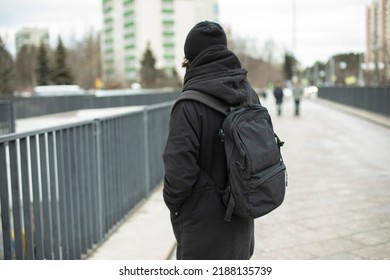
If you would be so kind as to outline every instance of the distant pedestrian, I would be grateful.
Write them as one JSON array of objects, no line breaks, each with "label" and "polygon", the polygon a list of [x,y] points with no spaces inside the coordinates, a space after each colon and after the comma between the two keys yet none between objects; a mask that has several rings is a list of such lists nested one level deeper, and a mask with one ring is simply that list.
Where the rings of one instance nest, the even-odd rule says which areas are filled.
[{"label": "distant pedestrian", "polygon": [[260,96],[263,98],[264,98],[264,101],[267,97],[267,88],[266,90],[265,88],[261,90]]},{"label": "distant pedestrian", "polygon": [[282,108],[283,98],[284,94],[283,93],[282,83],[280,81],[276,81],[278,82],[275,82],[274,95],[276,101],[278,116],[281,116],[282,112]]},{"label": "distant pedestrian", "polygon": [[[226,208],[221,196],[226,187],[228,178],[226,158],[224,145],[218,134],[225,118],[222,114],[201,103],[191,100],[184,100],[176,105],[172,111],[170,120],[169,133],[163,157],[165,169],[164,188],[164,200],[171,213],[171,220],[177,243],[177,259],[230,260],[248,259],[252,256],[254,248],[254,220],[233,215],[231,221],[225,221]],[[220,25],[213,22],[206,21],[198,23],[188,34],[184,46],[185,59],[182,66],[186,68],[183,90],[195,90],[219,99],[230,107],[234,107],[243,102],[260,103],[259,98],[247,79],[247,71],[243,68],[236,54],[227,48],[227,39],[224,31]]]},{"label": "distant pedestrian", "polygon": [[300,101],[303,95],[303,89],[299,81],[296,81],[293,87],[293,95],[295,106],[295,116],[299,116],[300,114]]}]

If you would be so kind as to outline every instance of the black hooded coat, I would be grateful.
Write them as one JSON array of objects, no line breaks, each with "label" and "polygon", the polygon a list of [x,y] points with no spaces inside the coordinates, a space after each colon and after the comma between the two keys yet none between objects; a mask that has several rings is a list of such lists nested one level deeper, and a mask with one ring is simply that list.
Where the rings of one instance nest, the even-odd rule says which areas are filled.
[{"label": "black hooded coat", "polygon": [[[177,259],[250,259],[253,253],[254,243],[254,220],[233,216],[230,222],[224,220],[226,208],[221,199],[221,191],[227,185],[227,173],[224,147],[218,134],[224,120],[224,116],[203,104],[190,100],[185,100],[177,104],[172,111],[169,128],[169,134],[163,156],[165,170],[164,189],[163,194],[165,202],[171,213],[171,220],[175,236],[177,240]],[[221,99],[228,105],[233,106],[247,100],[249,94],[252,103],[259,103],[259,99],[246,78],[247,71],[243,68],[235,54],[222,45],[214,45],[202,51],[192,62],[185,75],[183,90],[197,90]]]}]

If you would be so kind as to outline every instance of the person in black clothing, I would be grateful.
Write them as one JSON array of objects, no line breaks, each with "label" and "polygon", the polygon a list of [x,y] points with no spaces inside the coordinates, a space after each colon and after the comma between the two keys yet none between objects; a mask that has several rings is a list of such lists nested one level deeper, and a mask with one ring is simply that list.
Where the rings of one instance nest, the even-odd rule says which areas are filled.
[{"label": "person in black clothing", "polygon": [[[166,204],[170,211],[173,229],[177,242],[177,259],[250,259],[254,249],[254,221],[233,215],[230,222],[224,220],[226,208],[221,198],[221,192],[227,186],[227,171],[224,147],[218,134],[225,116],[204,105],[192,100],[184,100],[176,105],[171,113],[168,137],[163,155],[165,171],[163,195]],[[241,63],[235,54],[227,48],[227,42],[225,33],[221,26],[214,22],[205,21],[199,23],[192,28],[188,34],[184,45],[185,59],[182,66],[186,68],[183,90],[196,90],[220,99],[228,106],[235,106],[247,100],[253,103],[260,103],[258,96],[251,86],[247,79],[247,71],[241,67]]]},{"label": "person in black clothing", "polygon": [[281,82],[277,81],[275,84],[274,92],[274,96],[276,101],[277,107],[278,116],[281,116],[282,112],[282,107],[283,99],[284,93],[283,95],[283,90]]}]

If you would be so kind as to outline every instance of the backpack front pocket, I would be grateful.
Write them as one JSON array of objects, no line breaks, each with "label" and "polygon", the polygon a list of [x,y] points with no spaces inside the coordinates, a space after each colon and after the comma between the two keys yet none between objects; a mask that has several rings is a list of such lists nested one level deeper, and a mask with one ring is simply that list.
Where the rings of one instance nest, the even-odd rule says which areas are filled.
[{"label": "backpack front pocket", "polygon": [[255,218],[262,216],[270,212],[275,209],[282,204],[284,199],[286,184],[285,172],[286,168],[283,162],[281,162],[268,168],[254,175],[249,183],[249,196],[248,196],[250,208],[249,212],[252,217]]}]

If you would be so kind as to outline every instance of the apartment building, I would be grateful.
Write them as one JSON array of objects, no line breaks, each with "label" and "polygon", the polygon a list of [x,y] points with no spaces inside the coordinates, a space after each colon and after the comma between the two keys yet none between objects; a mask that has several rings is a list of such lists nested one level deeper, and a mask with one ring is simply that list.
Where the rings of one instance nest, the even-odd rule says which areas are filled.
[{"label": "apartment building", "polygon": [[15,40],[16,50],[18,53],[20,49],[25,45],[29,45],[38,47],[43,40],[44,44],[49,44],[49,33],[48,29],[36,28],[23,28],[15,34]]},{"label": "apartment building", "polygon": [[218,21],[218,0],[103,0],[103,13],[102,48],[102,65],[103,81],[107,84],[117,84],[125,87],[140,80],[139,72],[141,67],[140,63],[148,44],[156,59],[156,68],[165,70],[166,74],[172,73],[174,69],[183,77],[184,72],[181,68],[181,63],[184,55],[183,46],[186,35],[192,26],[199,21],[206,20]]},{"label": "apartment building", "polygon": [[390,46],[390,0],[374,0],[371,5],[367,7],[366,14],[366,49],[365,62],[367,65],[371,65],[376,68],[389,68]]}]

